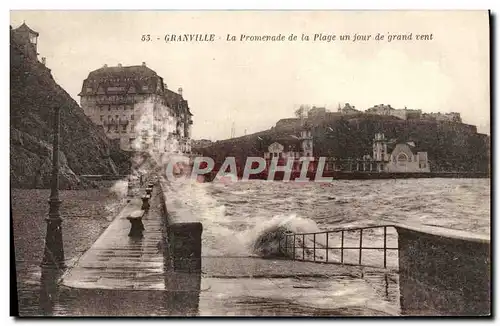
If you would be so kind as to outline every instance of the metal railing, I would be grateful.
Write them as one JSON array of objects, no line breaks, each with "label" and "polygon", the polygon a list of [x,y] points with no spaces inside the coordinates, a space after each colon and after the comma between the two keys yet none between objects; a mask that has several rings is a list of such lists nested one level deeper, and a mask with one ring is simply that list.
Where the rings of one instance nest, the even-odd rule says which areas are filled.
[{"label": "metal railing", "polygon": [[[373,253],[383,253],[383,268],[387,268],[388,264],[388,251],[398,251],[397,245],[390,247],[388,244],[388,229],[395,232],[390,234],[396,234],[396,239],[390,239],[397,242],[397,231],[393,226],[387,225],[385,226],[372,226],[344,229],[307,233],[287,233],[282,236],[279,241],[279,250],[282,255],[293,260],[308,261],[322,263],[357,265],[379,267],[378,264],[363,263],[363,257],[374,259]],[[372,246],[364,245],[363,238],[363,234],[365,234],[365,244],[367,233],[371,236],[370,242],[376,242],[380,239],[373,239],[375,236],[383,238],[383,244],[380,246]],[[357,251],[356,259],[352,259],[354,255],[346,255],[347,252]],[[363,256],[363,251],[371,251],[371,254]],[[373,231],[381,231],[378,235]]]}]

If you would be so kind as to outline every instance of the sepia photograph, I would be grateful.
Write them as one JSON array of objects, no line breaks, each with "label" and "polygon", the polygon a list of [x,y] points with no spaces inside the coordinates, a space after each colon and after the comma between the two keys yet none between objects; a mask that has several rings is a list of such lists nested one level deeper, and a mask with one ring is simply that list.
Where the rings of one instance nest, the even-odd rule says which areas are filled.
[{"label": "sepia photograph", "polygon": [[491,13],[486,10],[103,10],[10,10],[10,252],[11,260],[10,316],[21,317],[441,317],[446,316],[491,317],[491,103]]}]

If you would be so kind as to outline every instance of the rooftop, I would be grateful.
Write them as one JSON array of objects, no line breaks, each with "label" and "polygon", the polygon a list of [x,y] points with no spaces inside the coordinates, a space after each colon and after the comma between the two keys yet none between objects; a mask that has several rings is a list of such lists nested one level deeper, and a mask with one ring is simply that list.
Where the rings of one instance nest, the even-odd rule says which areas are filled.
[{"label": "rooftop", "polygon": [[118,66],[109,67],[106,65],[100,68],[89,73],[88,79],[119,78],[132,78],[136,79],[152,77],[158,77],[157,73],[144,64],[143,65],[125,66],[118,65]]},{"label": "rooftop", "polygon": [[27,32],[34,35],[39,36],[39,33],[33,30],[24,22],[22,22],[24,23],[17,28],[12,30],[14,31],[17,32]]}]

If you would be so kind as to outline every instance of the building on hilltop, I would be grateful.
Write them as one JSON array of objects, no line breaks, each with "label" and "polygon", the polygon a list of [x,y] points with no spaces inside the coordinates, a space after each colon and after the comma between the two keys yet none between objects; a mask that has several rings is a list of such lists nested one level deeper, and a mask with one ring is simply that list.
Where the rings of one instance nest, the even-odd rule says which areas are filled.
[{"label": "building on hilltop", "polygon": [[192,140],[192,147],[203,148],[208,147],[214,144],[214,142],[208,139],[202,139],[198,140]]},{"label": "building on hilltop", "polygon": [[286,118],[278,120],[275,126],[276,128],[280,128],[293,127],[300,126],[301,122],[301,119],[297,118]]},{"label": "building on hilltop", "polygon": [[308,114],[308,118],[323,118],[325,117],[327,112],[328,112],[325,107],[318,107],[314,106],[306,113]]},{"label": "building on hilltop", "polygon": [[13,29],[11,28],[11,34],[15,39],[17,43],[23,48],[23,52],[25,56],[36,60],[39,53],[37,52],[38,40],[39,33],[33,30],[24,22],[17,28]]},{"label": "building on hilltop", "polygon": [[350,115],[362,113],[362,112],[356,109],[355,110],[355,106],[351,106],[349,103],[345,103],[344,107],[342,108],[341,108],[339,103],[338,112],[344,115]]},{"label": "building on hilltop", "polygon": [[430,112],[432,113],[424,113],[423,116],[424,119],[440,121],[455,122],[462,123],[462,119],[461,118],[460,113],[456,112],[442,113],[438,112],[436,113]]},{"label": "building on hilltop", "polygon": [[344,115],[352,115],[360,113],[376,115],[396,117],[403,120],[430,120],[450,122],[462,123],[461,114],[457,112],[443,113],[424,113],[419,109],[407,109],[406,107],[403,109],[396,109],[388,105],[381,104],[375,105],[363,111],[356,110],[354,106],[352,106],[347,102],[342,109],[339,104],[338,112]]},{"label": "building on hilltop", "polygon": [[143,62],[142,65],[109,67],[106,65],[89,73],[88,77],[84,80],[80,94],[81,100],[81,106],[88,117],[96,124],[103,127],[106,134],[109,138],[118,141],[122,150],[133,151],[146,151],[191,153],[191,138],[192,114],[189,109],[188,103],[183,97],[181,88],[176,92],[169,90],[161,77]]},{"label": "building on hilltop", "polygon": [[[300,132],[300,136],[293,135],[275,140],[268,147],[268,151],[264,152],[264,157],[268,169],[273,159],[277,159],[280,165],[284,163],[289,159],[293,159],[292,171],[300,171],[301,163],[300,158],[308,158],[310,162],[314,162],[313,149],[313,138],[310,129],[306,127]],[[308,168],[312,169],[314,165],[310,164]]]},{"label": "building on hilltop", "polygon": [[381,115],[388,116],[393,116],[403,120],[414,119],[420,119],[422,115],[422,110],[407,109],[406,107],[403,109],[395,109],[388,105],[380,104],[367,109],[365,112],[369,114]]}]

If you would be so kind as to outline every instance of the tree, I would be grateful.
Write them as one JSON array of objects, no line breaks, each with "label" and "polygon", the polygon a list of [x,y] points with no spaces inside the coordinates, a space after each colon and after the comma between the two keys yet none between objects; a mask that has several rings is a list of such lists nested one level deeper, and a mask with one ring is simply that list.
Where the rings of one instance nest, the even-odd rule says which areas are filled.
[{"label": "tree", "polygon": [[302,104],[295,112],[295,116],[300,119],[307,117],[309,110],[310,112],[310,107],[311,106]]}]

